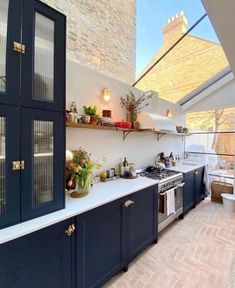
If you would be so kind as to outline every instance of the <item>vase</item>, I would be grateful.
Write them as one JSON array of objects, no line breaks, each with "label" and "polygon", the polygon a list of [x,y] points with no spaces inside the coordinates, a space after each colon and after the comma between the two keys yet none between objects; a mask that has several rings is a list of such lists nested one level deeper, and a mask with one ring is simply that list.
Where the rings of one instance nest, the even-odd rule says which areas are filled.
[{"label": "vase", "polygon": [[92,174],[87,174],[89,175],[79,176],[75,181],[75,191],[73,191],[70,195],[71,197],[76,198],[80,198],[87,195],[89,192],[91,188],[92,176]]},{"label": "vase", "polygon": [[139,130],[140,126],[140,125],[139,121],[134,121],[133,123],[133,127],[135,130]]},{"label": "vase", "polygon": [[133,129],[133,122],[136,121],[137,117],[137,113],[135,112],[128,112],[127,115],[127,121],[131,122],[132,124],[131,128],[132,127]]},{"label": "vase", "polygon": [[88,124],[90,124],[90,117],[91,119],[90,115],[83,115],[83,123]]}]

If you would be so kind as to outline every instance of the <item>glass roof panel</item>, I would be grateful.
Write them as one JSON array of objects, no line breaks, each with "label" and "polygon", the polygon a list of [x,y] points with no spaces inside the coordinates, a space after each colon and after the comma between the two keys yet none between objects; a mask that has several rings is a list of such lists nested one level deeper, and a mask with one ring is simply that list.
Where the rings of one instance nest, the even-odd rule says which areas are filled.
[{"label": "glass roof panel", "polygon": [[[145,91],[152,90],[158,92],[160,97],[174,103],[189,93],[229,65],[227,59],[215,33],[207,15],[196,27],[143,77],[135,86]],[[205,12],[200,0],[195,0],[191,1],[185,0],[176,1],[164,0],[155,1],[151,0],[145,1],[137,0],[137,25],[136,80],[138,81],[143,74],[165,53],[172,47],[178,39],[182,37],[185,33]]]}]

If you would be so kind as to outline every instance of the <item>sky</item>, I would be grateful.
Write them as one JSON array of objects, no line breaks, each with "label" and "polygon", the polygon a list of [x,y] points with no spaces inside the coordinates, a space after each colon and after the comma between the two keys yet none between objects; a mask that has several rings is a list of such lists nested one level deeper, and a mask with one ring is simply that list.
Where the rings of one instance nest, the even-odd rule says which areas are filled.
[{"label": "sky", "polygon": [[[136,75],[137,77],[144,69],[162,45],[163,38],[162,31],[163,26],[167,23],[168,19],[183,10],[188,20],[188,29],[206,12],[200,0],[137,0],[137,24],[136,47]],[[214,41],[219,42],[207,16],[190,34]]]}]

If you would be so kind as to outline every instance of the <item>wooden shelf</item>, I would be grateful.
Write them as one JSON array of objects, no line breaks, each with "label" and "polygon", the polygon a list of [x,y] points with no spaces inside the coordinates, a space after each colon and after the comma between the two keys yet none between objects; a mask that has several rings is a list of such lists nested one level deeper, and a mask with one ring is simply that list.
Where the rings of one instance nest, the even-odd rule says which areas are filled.
[{"label": "wooden shelf", "polygon": [[138,129],[126,128],[114,127],[98,125],[87,124],[79,123],[66,123],[66,127],[75,128],[95,129],[104,130],[114,131],[118,131],[123,132],[123,142],[129,134],[133,132],[153,132],[153,130],[151,129]]},{"label": "wooden shelf", "polygon": [[98,125],[87,124],[79,123],[68,123],[67,121],[66,126],[66,127],[75,128],[95,129],[104,130],[114,131],[118,131],[123,132],[123,142],[129,134],[133,132],[141,133],[146,132],[152,132],[157,135],[157,140],[159,141],[162,136],[167,135],[171,135],[180,136],[185,137],[183,136],[188,136],[189,134],[173,132],[171,131],[166,131],[162,130],[156,131],[153,129],[138,129],[126,128],[114,127]]},{"label": "wooden shelf", "polygon": [[178,136],[182,136],[182,138],[186,136],[188,136],[191,134],[187,133],[180,133],[172,131],[162,130],[157,131],[157,130],[153,132],[157,135],[157,139],[158,141],[160,140],[162,136],[167,135]]}]

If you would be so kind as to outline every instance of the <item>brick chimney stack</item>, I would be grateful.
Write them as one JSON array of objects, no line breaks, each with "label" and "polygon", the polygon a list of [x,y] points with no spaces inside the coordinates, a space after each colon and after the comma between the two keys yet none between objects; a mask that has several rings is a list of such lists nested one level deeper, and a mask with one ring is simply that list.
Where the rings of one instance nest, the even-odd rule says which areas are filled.
[{"label": "brick chimney stack", "polygon": [[179,11],[181,12],[171,18],[169,18],[167,24],[163,27],[164,45],[171,45],[179,39],[187,30],[188,25],[188,21],[186,17],[185,16],[183,11]]}]

